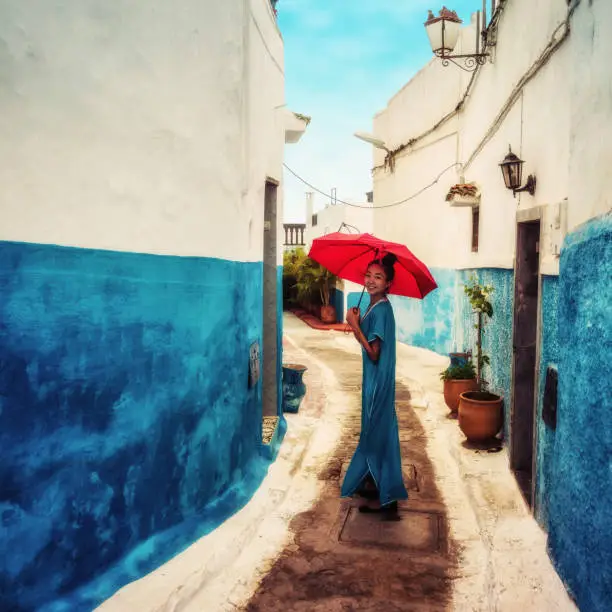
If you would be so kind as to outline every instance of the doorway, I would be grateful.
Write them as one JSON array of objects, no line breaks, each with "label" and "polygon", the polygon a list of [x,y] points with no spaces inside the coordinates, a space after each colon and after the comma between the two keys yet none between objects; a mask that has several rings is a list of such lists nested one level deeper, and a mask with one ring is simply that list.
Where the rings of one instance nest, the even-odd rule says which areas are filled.
[{"label": "doorway", "polygon": [[278,412],[278,361],[277,337],[278,329],[277,298],[277,208],[278,184],[267,179],[265,186],[264,207],[263,271],[263,348],[262,387],[263,416],[276,416]]},{"label": "doorway", "polygon": [[527,504],[533,509],[534,463],[536,454],[537,438],[535,426],[537,392],[536,394],[538,359],[538,321],[540,284],[539,273],[540,219],[517,223],[514,307],[513,360],[513,402],[511,414],[511,467]]}]

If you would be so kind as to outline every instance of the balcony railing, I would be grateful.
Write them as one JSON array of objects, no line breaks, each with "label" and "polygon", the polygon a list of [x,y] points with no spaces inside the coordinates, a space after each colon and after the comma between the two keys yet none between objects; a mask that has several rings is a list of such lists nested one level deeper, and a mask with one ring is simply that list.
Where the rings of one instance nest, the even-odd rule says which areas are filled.
[{"label": "balcony railing", "polygon": [[306,224],[284,224],[283,226],[285,234],[285,239],[284,246],[297,247],[301,247],[305,246],[304,233],[306,228]]}]

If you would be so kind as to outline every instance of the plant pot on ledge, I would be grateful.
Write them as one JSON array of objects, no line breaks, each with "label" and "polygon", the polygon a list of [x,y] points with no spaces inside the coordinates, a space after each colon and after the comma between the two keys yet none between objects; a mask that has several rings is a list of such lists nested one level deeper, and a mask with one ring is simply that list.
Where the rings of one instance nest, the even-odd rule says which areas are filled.
[{"label": "plant pot on ledge", "polygon": [[468,391],[460,394],[458,413],[458,422],[460,428],[468,440],[472,442],[479,442],[492,439],[501,430],[503,423],[503,415],[502,408],[503,398],[499,395],[485,391]]},{"label": "plant pot on ledge", "polygon": [[331,305],[325,305],[321,307],[321,311],[320,316],[321,322],[327,324],[331,324],[336,323],[337,318],[336,313],[335,307]]}]

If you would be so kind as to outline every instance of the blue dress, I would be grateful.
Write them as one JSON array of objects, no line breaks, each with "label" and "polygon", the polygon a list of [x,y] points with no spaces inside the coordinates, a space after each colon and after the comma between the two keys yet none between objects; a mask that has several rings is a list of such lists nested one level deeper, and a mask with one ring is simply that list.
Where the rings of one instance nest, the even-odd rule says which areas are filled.
[{"label": "blue dress", "polygon": [[358,446],[347,471],[341,490],[342,497],[352,496],[358,489],[365,477],[370,473],[379,491],[381,505],[386,505],[394,501],[407,499],[408,495],[403,482],[398,426],[395,408],[395,386],[396,352],[395,322],[392,307],[387,299],[378,302],[366,313],[361,322],[361,328],[368,342],[372,342],[377,337],[381,342],[381,349],[378,362],[374,363],[368,357],[366,352],[362,349],[363,368],[361,433]]}]

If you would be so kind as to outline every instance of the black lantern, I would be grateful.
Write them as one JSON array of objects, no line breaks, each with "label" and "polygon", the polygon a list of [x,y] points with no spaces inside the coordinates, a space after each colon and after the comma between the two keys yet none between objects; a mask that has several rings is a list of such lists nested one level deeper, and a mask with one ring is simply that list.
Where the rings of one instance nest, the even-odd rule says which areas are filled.
[{"label": "black lantern", "polygon": [[514,196],[518,192],[526,191],[533,196],[535,192],[536,184],[536,179],[534,175],[529,175],[525,185],[521,188],[522,176],[522,169],[524,161],[514,154],[509,146],[509,152],[500,164],[506,188],[513,191]]}]

